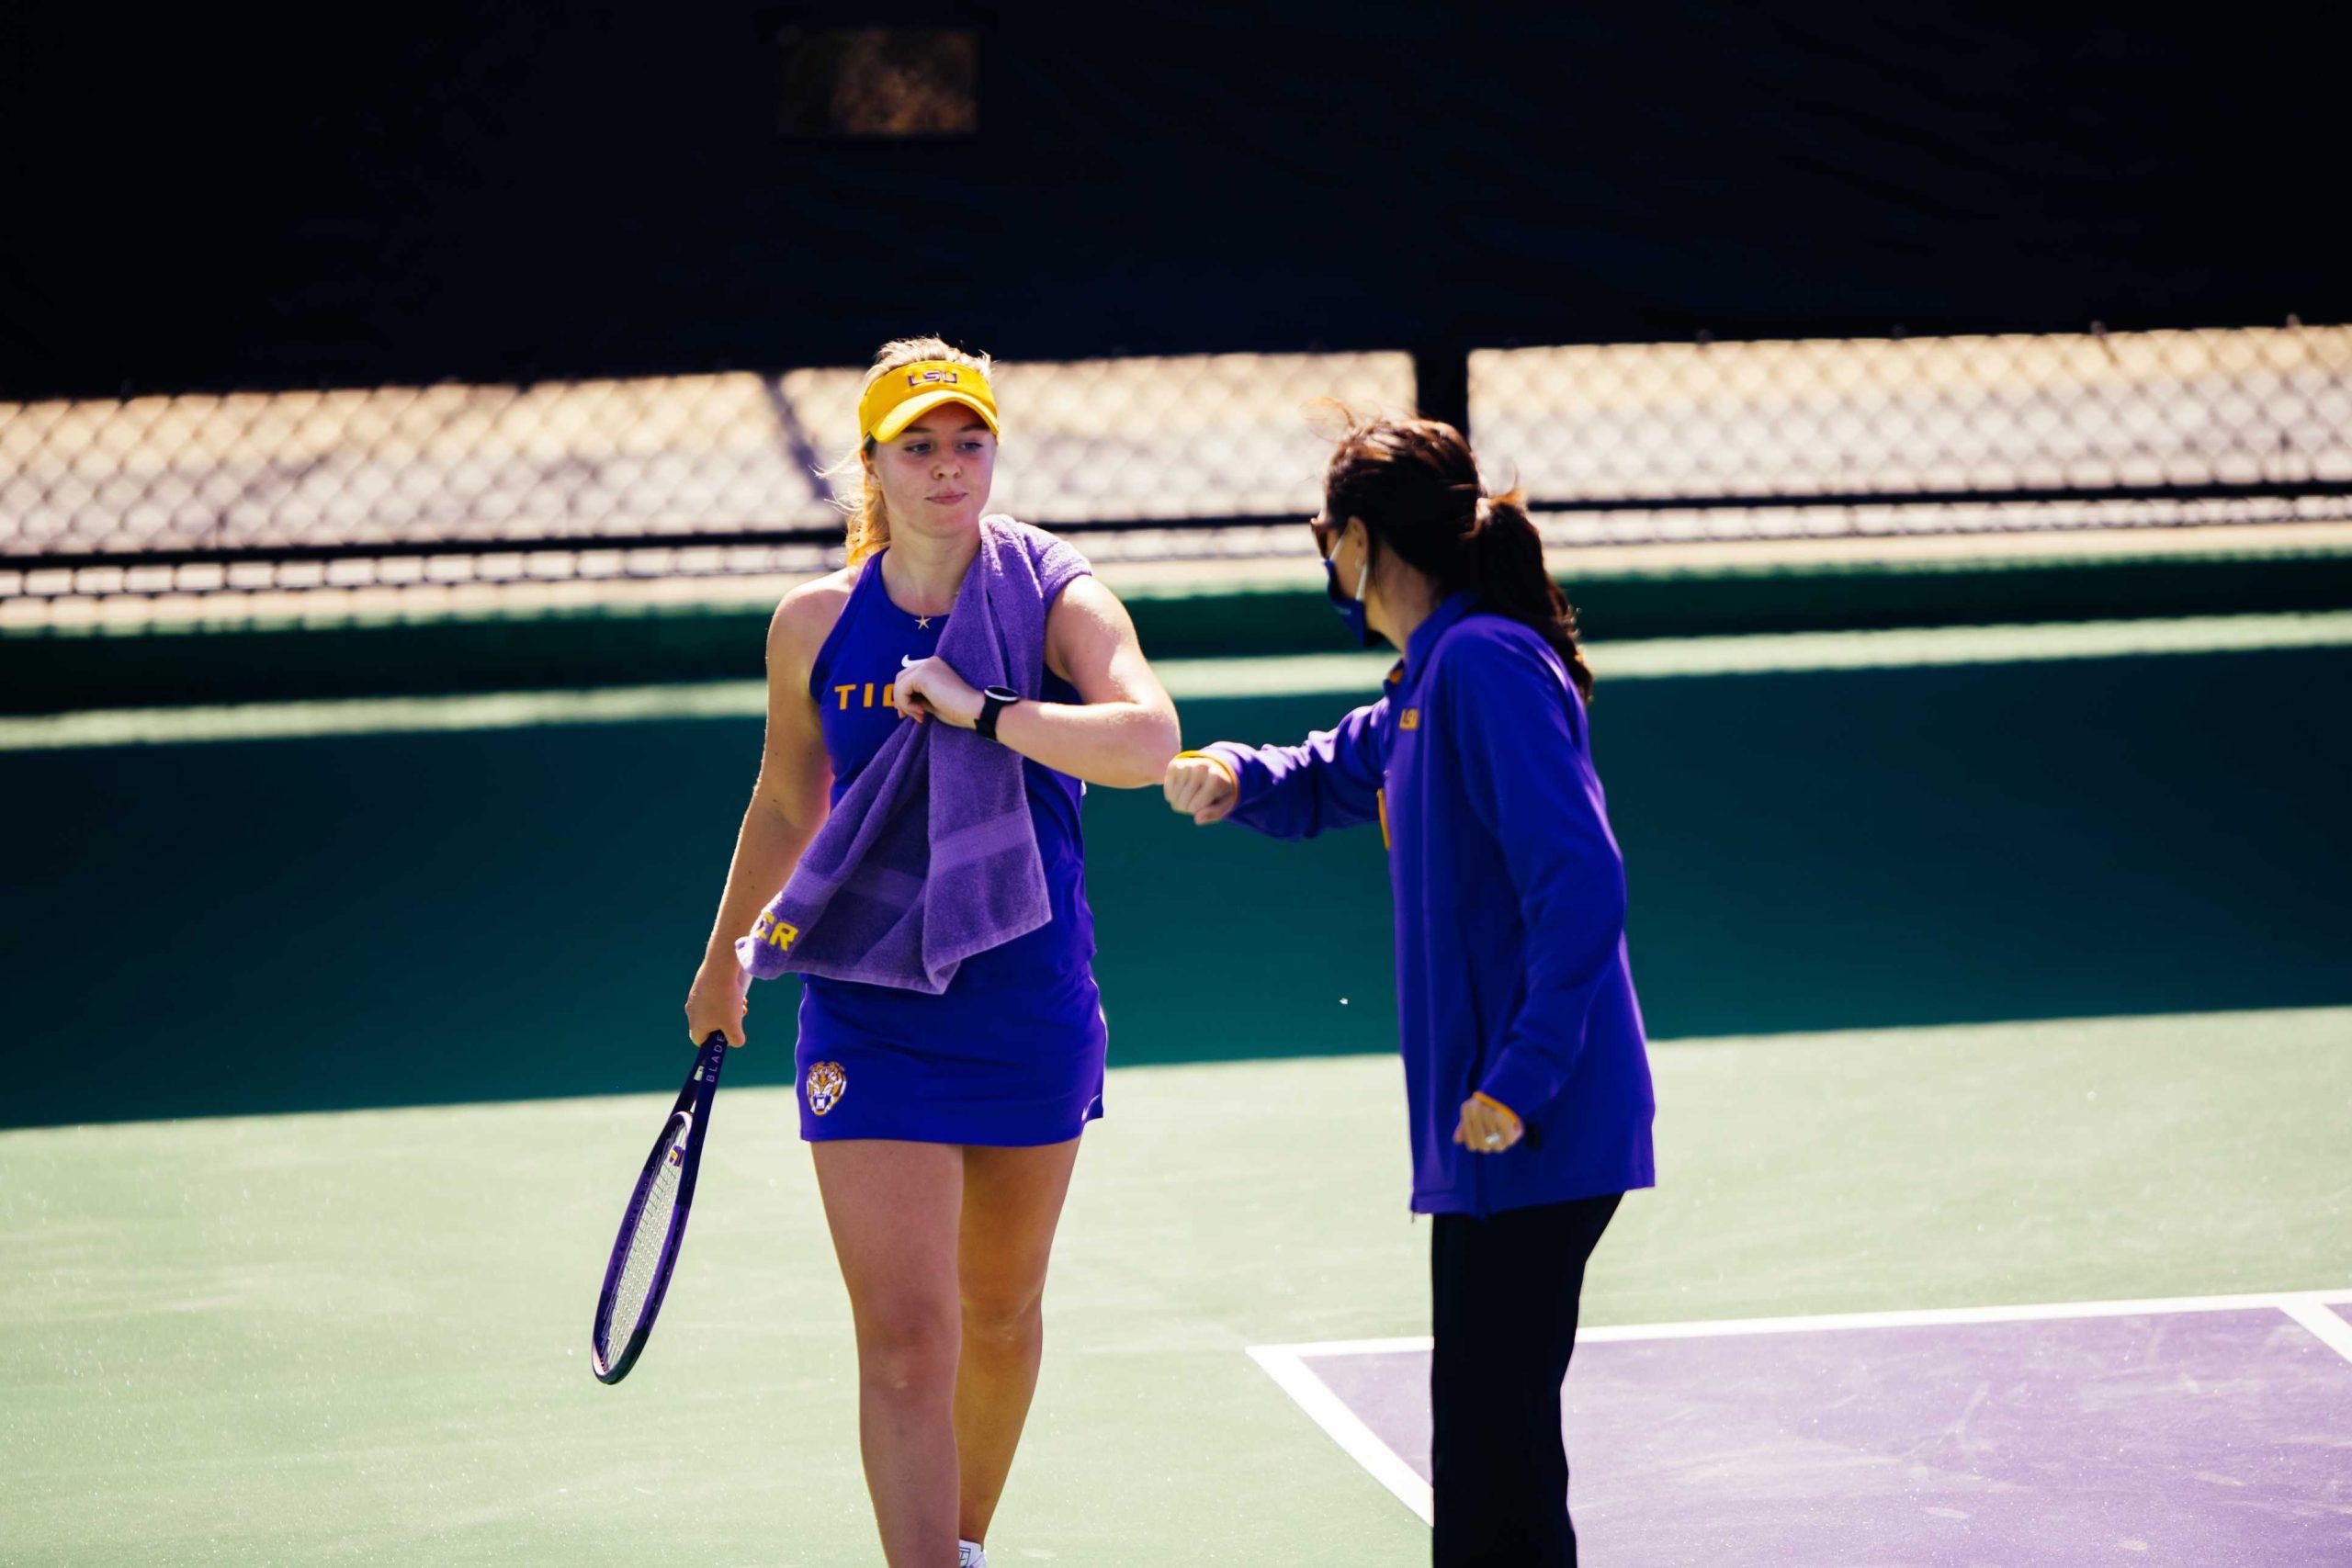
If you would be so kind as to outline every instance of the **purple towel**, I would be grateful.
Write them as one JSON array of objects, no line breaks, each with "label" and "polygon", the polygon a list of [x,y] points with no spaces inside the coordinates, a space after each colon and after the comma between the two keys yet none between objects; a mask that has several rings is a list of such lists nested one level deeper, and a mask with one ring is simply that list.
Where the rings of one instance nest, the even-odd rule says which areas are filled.
[{"label": "purple towel", "polygon": [[[969,731],[934,721],[901,723],[845,791],[751,934],[736,942],[738,959],[755,978],[774,978],[788,971],[938,994],[945,992],[962,961],[1046,925],[1052,914],[1019,753]],[[1043,693],[1047,609],[1059,590],[1091,569],[1071,546],[1007,516],[982,518],[979,551],[963,583],[938,645],[938,655],[974,688],[1005,685],[1034,700]]]}]

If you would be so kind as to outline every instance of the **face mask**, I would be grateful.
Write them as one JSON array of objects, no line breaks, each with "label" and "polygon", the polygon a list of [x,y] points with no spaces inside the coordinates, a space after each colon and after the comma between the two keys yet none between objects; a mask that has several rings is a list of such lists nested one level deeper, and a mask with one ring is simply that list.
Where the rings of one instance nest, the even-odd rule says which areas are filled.
[{"label": "face mask", "polygon": [[1336,612],[1357,645],[1363,648],[1374,647],[1374,637],[1367,625],[1364,594],[1368,582],[1370,567],[1368,554],[1352,600],[1340,595],[1335,563],[1328,557],[1324,561],[1327,576],[1327,593]]}]

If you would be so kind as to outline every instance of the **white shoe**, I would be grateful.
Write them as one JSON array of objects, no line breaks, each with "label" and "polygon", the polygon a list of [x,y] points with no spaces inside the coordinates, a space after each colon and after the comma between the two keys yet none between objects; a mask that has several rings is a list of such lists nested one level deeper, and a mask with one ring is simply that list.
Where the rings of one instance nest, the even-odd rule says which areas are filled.
[{"label": "white shoe", "polygon": [[967,1540],[959,1542],[959,1568],[987,1568],[986,1551],[978,1544]]}]

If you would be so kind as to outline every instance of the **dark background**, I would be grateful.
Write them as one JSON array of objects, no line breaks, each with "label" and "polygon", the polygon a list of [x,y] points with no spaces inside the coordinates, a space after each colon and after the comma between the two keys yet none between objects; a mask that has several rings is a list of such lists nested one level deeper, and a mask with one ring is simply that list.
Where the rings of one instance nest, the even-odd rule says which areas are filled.
[{"label": "dark background", "polygon": [[[2089,22],[2030,7],[1659,3],[1638,8],[1122,4],[1111,7],[430,3],[356,10],[69,7],[51,0],[0,23],[0,120],[14,188],[0,275],[0,397],[589,375],[863,361],[881,338],[933,327],[1017,359],[1146,352],[1804,335],[2249,324],[2352,317],[2352,272],[2326,241],[2343,179],[2345,20],[2137,6]],[[981,32],[980,131],[965,142],[828,143],[778,134],[779,33],[787,26],[968,26]]]},{"label": "dark background", "polygon": [[[2329,243],[2343,169],[2343,23],[1840,5],[1566,9],[430,5],[364,13],[70,10],[56,3],[0,20],[0,399],[861,363],[883,337],[936,329],[1011,357],[2352,320],[2352,276]],[[6,768],[16,845],[0,907],[28,998],[0,1124],[605,1091],[646,1083],[683,1045],[678,1010],[758,745],[750,720],[21,752]],[[2311,722],[2345,684],[2344,649],[1720,677],[1611,684],[1596,739],[1634,887],[1633,949],[1657,1037],[2342,1003],[2345,730]],[[1193,830],[1146,795],[1097,792],[1088,812],[1116,1061],[1381,1050],[1392,1044],[1387,903],[1376,835],[1300,847]],[[827,143],[780,135],[778,33],[788,26],[957,23],[980,32],[980,130],[969,140]],[[2128,571],[2063,604],[2014,575],[1923,615],[1911,588],[1842,599],[1841,626],[2309,605],[2223,568],[2155,600]],[[1292,739],[1346,704],[1295,698],[1187,704],[1188,733]],[[232,676],[266,638],[228,654],[147,640],[104,670],[113,701],[174,661]],[[1596,636],[1659,628],[1683,581],[1595,592]],[[1675,609],[1683,630],[1811,625],[1803,595]],[[788,1073],[788,986],[763,999],[741,1070]],[[614,638],[635,658],[678,629],[649,619]]]}]

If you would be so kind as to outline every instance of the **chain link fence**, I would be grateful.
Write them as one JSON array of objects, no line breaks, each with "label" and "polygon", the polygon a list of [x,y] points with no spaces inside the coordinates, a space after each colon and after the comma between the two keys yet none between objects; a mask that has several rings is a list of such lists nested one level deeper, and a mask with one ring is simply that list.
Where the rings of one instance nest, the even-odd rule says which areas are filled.
[{"label": "chain link fence", "polygon": [[[449,386],[0,404],[0,607],[108,596],[483,582],[572,584],[815,571],[839,560],[840,518],[820,468],[853,448],[856,368],[509,386]],[[1525,485],[1555,545],[1807,537],[2343,518],[2352,500],[2352,327],[1953,338],[1679,344],[1477,350],[1466,361],[1470,420],[1493,479]],[[1003,365],[997,378],[1008,424],[993,504],[1046,525],[1080,533],[1098,559],[1224,558],[1296,552],[1295,521],[1316,508],[1330,421],[1310,406],[1329,398],[1362,412],[1406,412],[1416,400],[1414,360],[1401,354],[1204,356]]]},{"label": "chain link fence", "polygon": [[[854,451],[860,369],[817,370],[516,386],[452,386],[0,405],[0,598],[496,581],[550,581],[810,571],[838,560],[842,518],[819,469]],[[1408,412],[1414,401],[1411,361],[1404,355],[1235,355],[1001,366],[997,380],[1009,427],[991,504],[1051,527],[1104,528],[1095,552],[1115,557],[1257,553],[1272,520],[1293,524],[1315,507],[1325,446],[1300,411],[1314,399],[1333,396],[1364,411]]]},{"label": "chain link fence", "polygon": [[1589,543],[2181,525],[2344,517],[2352,490],[2352,328],[2289,326],[2282,329],[1529,348],[1470,355],[1471,413],[1482,455],[1511,463],[1560,543]]}]

